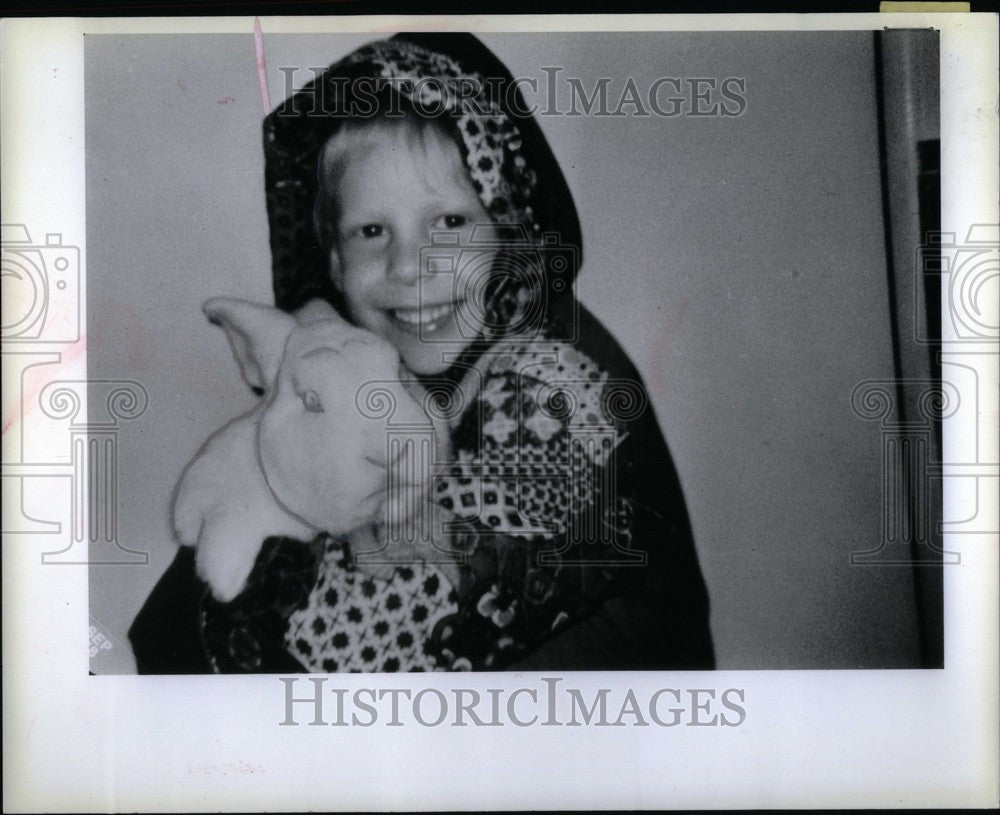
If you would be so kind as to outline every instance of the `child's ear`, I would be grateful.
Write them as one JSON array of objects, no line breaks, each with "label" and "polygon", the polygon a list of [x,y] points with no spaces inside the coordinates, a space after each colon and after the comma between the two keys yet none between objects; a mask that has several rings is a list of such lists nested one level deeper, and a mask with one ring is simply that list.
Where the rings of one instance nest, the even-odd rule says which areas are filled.
[{"label": "child's ear", "polygon": [[232,298],[212,298],[204,303],[203,311],[211,323],[221,326],[224,330],[244,381],[259,393],[267,393],[271,388],[277,376],[288,336],[296,326],[296,320],[290,315],[276,308]]},{"label": "child's ear", "polygon": [[337,251],[334,249],[328,253],[328,265],[331,281],[338,292],[343,293],[343,274]]}]

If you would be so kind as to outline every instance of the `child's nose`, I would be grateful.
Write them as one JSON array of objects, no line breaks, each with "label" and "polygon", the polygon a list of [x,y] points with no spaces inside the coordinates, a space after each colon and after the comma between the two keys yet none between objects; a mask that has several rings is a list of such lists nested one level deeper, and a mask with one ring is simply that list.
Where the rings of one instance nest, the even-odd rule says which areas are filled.
[{"label": "child's nose", "polygon": [[388,271],[389,276],[396,281],[406,283],[414,283],[418,280],[420,273],[420,249],[423,244],[420,240],[413,238],[405,238],[394,241]]}]

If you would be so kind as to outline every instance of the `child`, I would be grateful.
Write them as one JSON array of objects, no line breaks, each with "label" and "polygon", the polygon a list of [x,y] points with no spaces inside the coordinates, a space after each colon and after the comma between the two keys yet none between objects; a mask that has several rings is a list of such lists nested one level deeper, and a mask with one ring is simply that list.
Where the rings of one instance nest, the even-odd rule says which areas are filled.
[{"label": "child", "polygon": [[[265,120],[266,181],[276,304],[289,311],[321,296],[352,321],[392,342],[405,364],[439,399],[452,429],[453,460],[436,468],[433,482],[435,547],[458,554],[451,585],[426,580],[405,603],[394,593],[379,607],[385,619],[409,615],[429,633],[421,643],[405,643],[434,669],[714,668],[705,591],[676,474],[639,376],[613,339],[573,297],[571,286],[581,259],[581,230],[567,184],[537,122],[531,117],[510,72],[471,34],[420,34],[373,43],[345,57]],[[343,541],[267,541],[244,593],[230,604],[215,604],[198,585],[184,549],[158,586],[130,632],[141,671],[175,672],[214,668],[218,670],[393,670],[408,666],[376,646],[386,621],[345,606],[330,581],[355,567],[354,556],[386,541],[377,522],[373,532]],[[403,565],[392,579],[406,582],[415,571]],[[384,588],[358,576],[374,592]]]}]

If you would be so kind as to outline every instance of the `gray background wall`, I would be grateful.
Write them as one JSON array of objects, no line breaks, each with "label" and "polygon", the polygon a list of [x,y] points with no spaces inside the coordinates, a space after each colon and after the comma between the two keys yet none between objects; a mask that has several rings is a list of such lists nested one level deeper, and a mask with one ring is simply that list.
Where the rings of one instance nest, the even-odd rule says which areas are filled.
[{"label": "gray background wall", "polygon": [[[542,77],[541,66],[560,66],[589,85],[598,77],[634,78],[641,88],[659,77],[745,77],[749,107],[741,118],[548,117],[541,122],[568,177],[582,217],[587,254],[578,294],[620,340],[645,378],[680,473],[712,602],[712,619],[720,668],[890,667],[916,664],[918,654],[911,570],[849,564],[850,551],[873,549],[880,539],[880,437],[878,427],[853,415],[849,395],[861,380],[892,376],[870,32],[816,33],[483,35],[483,39],[518,75]],[[251,404],[223,338],[199,313],[202,300],[220,293],[270,301],[269,256],[262,187],[261,114],[250,34],[243,36],[90,36],[86,37],[88,377],[136,379],[150,391],[149,411],[121,432],[119,534],[125,547],[149,552],[150,565],[91,567],[91,618],[119,640],[175,551],[167,526],[170,490],[203,437]],[[325,66],[369,37],[265,36],[273,105],[284,95],[278,66]],[[134,670],[128,651],[120,647],[101,655],[103,672]]]}]

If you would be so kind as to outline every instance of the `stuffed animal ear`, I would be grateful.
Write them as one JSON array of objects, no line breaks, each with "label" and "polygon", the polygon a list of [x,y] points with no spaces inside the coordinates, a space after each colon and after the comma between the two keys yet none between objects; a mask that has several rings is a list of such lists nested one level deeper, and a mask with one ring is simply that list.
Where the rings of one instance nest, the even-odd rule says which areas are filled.
[{"label": "stuffed animal ear", "polygon": [[296,326],[296,320],[290,315],[276,308],[232,298],[212,298],[204,303],[203,310],[209,321],[224,329],[244,381],[252,388],[263,394],[268,392],[276,379],[288,336]]}]

